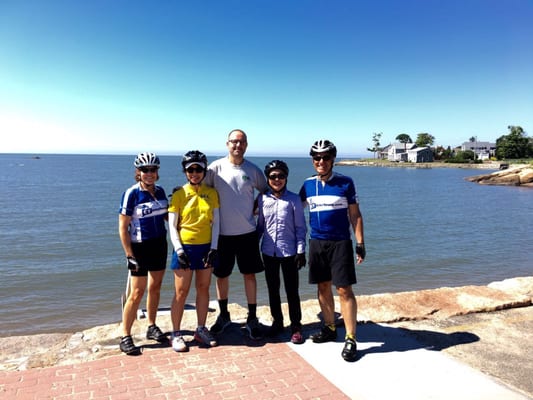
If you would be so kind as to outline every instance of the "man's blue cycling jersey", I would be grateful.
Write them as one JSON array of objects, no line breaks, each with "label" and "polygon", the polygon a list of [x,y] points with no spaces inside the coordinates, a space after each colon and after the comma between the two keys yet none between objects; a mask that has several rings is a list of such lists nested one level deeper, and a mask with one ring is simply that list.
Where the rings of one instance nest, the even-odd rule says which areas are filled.
[{"label": "man's blue cycling jersey", "polygon": [[301,200],[309,205],[309,224],[311,229],[310,236],[311,239],[329,240],[351,240],[350,225],[350,220],[348,216],[348,205],[358,203],[358,199],[354,183],[352,179],[344,175],[333,172],[332,176],[326,182],[322,182],[318,176],[313,176],[305,180],[300,190],[300,196]]}]

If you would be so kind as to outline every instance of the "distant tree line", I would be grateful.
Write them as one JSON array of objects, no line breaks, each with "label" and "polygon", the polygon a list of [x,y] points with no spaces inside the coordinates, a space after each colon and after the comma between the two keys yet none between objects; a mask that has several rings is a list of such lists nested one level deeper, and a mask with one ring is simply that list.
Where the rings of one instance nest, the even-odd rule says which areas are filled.
[{"label": "distant tree line", "polygon": [[[496,148],[495,155],[498,160],[528,158],[533,157],[533,138],[529,138],[521,126],[508,126],[509,134],[500,136],[496,141]],[[450,147],[437,146],[432,149],[435,160],[447,160],[450,162],[469,162],[476,161],[476,154],[471,150],[455,150]],[[434,143],[435,137],[427,133],[418,133],[415,143],[418,147],[431,147]],[[377,154],[383,150],[380,143],[383,133],[374,133],[372,138],[373,146],[366,149],[374,154],[374,159]],[[394,138],[400,143],[403,143],[406,149],[408,143],[413,143],[409,134],[401,133]],[[469,140],[472,142],[476,141],[476,137],[472,136]]]}]

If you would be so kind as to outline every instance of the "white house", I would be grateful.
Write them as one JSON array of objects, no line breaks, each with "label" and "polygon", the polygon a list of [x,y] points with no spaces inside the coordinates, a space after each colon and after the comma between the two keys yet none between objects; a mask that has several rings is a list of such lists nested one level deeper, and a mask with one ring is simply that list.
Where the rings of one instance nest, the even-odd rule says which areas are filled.
[{"label": "white house", "polygon": [[461,146],[461,151],[471,150],[476,154],[476,158],[482,160],[486,160],[490,159],[490,157],[495,155],[496,148],[496,144],[488,142],[480,141],[470,141],[464,142]]},{"label": "white house", "polygon": [[434,158],[433,151],[428,147],[416,147],[407,151],[408,161],[414,163],[429,162],[433,162]]},{"label": "white house", "polygon": [[408,162],[408,151],[416,147],[416,144],[412,143],[401,143],[397,142],[388,146],[387,147],[387,160],[392,161],[398,162],[403,161]]}]

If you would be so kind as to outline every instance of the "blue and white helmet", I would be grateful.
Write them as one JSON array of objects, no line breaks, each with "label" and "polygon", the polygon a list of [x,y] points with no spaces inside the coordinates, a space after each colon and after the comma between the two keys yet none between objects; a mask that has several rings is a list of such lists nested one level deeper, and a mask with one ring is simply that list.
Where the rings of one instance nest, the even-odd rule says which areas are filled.
[{"label": "blue and white helmet", "polygon": [[328,153],[334,157],[336,157],[337,151],[336,146],[331,141],[323,139],[319,140],[318,140],[311,146],[310,153],[308,153],[312,156],[318,153]]},{"label": "blue and white helmet", "polygon": [[134,166],[137,168],[145,167],[154,166],[158,168],[160,167],[160,162],[159,158],[155,153],[149,152],[143,152],[138,154],[134,162]]}]

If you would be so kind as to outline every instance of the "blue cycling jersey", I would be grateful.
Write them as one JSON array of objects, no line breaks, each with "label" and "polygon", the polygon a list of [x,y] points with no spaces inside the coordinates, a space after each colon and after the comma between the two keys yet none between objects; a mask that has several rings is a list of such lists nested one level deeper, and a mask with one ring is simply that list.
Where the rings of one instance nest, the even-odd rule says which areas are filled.
[{"label": "blue cycling jersey", "polygon": [[351,240],[350,225],[350,221],[348,215],[348,205],[358,203],[358,198],[353,180],[347,176],[333,172],[332,176],[325,182],[322,182],[318,176],[313,176],[305,180],[300,190],[300,196],[301,200],[309,205],[309,224],[311,229],[310,234],[310,239],[329,240]]},{"label": "blue cycling jersey", "polygon": [[166,236],[166,228],[165,221],[167,218],[168,200],[164,190],[161,186],[156,186],[154,197],[148,191],[144,190],[140,187],[140,182],[129,188],[123,193],[119,213],[125,215],[132,217],[129,228],[131,241],[135,243],[139,243],[149,239],[158,238],[162,236]]}]

